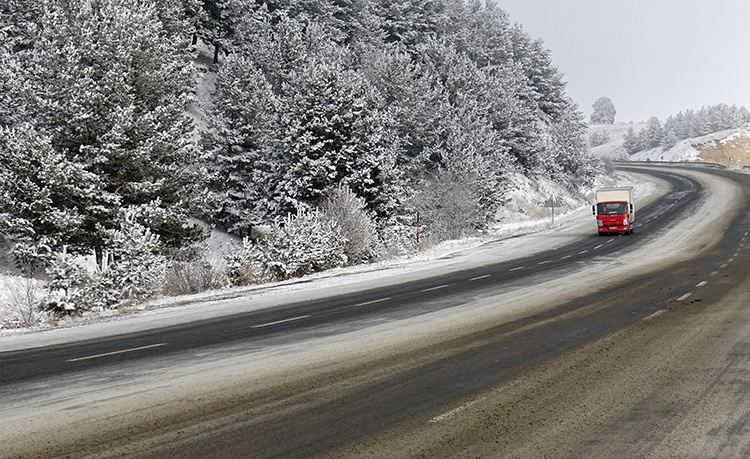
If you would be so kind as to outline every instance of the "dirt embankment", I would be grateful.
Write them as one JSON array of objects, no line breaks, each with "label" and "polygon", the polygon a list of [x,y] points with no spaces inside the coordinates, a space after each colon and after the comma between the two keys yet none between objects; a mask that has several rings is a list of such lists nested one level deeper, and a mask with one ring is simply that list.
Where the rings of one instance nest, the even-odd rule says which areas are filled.
[{"label": "dirt embankment", "polygon": [[702,160],[727,165],[731,167],[739,167],[750,166],[750,128],[746,128],[737,132],[724,140],[718,141],[713,141],[703,144],[697,146],[701,152],[699,156]]}]

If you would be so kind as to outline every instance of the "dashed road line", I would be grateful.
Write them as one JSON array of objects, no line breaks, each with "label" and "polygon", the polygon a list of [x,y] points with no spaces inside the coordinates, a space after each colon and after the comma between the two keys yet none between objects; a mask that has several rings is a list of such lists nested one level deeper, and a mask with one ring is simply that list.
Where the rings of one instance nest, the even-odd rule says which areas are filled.
[{"label": "dashed road line", "polygon": [[83,357],[71,359],[67,360],[67,362],[74,362],[92,359],[108,356],[126,353],[153,348],[159,347],[168,345],[166,342],[157,344],[132,348],[94,355]]},{"label": "dashed road line", "polygon": [[706,281],[702,281],[695,286],[697,287],[702,287],[708,284],[708,282]]},{"label": "dashed road line", "polygon": [[659,316],[665,313],[666,311],[665,309],[661,309],[657,311],[644,318],[643,320],[650,320]]},{"label": "dashed road line", "polygon": [[488,274],[487,275],[479,276],[469,279],[469,281],[475,281],[483,279],[490,277],[492,276]]},{"label": "dashed road line", "polygon": [[392,297],[387,297],[383,298],[366,302],[355,304],[354,307],[359,307],[380,303],[385,302],[392,299]]},{"label": "dashed road line", "polygon": [[572,257],[572,255],[566,255],[561,258],[562,260],[567,259]]},{"label": "dashed road line", "polygon": [[420,290],[420,292],[428,292],[446,288],[447,286],[448,288],[449,284],[445,284],[441,285],[433,287]]},{"label": "dashed road line", "polygon": [[604,244],[600,244],[600,245],[594,247],[594,250],[598,249],[604,246],[602,245]]},{"label": "dashed road line", "polygon": [[680,302],[681,301],[685,300],[691,296],[692,296],[692,293],[687,293],[674,300]]},{"label": "dashed road line", "polygon": [[261,324],[250,327],[252,328],[261,328],[290,322],[305,319],[311,317],[310,315],[303,315],[305,316],[300,316],[292,318]]},{"label": "dashed road line", "polygon": [[465,410],[474,405],[488,398],[485,396],[469,402],[456,408],[438,416],[434,417],[427,422],[430,423],[437,423],[449,418],[460,412]]},{"label": "dashed road line", "polygon": [[511,269],[510,268],[508,272],[512,272],[524,269],[526,267],[522,266],[518,266],[520,267],[516,267]]},{"label": "dashed road line", "polygon": [[584,250],[580,252],[578,253],[580,254],[584,254],[588,252],[588,250]]},{"label": "dashed road line", "polygon": [[551,260],[544,260],[546,261],[539,262],[538,265],[542,265],[546,264],[551,263]]}]

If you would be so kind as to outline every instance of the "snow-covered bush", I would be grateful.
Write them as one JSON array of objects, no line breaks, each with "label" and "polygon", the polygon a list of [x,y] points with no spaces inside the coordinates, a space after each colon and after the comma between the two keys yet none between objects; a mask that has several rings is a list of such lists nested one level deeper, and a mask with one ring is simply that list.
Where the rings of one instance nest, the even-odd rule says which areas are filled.
[{"label": "snow-covered bush", "polygon": [[611,141],[609,134],[603,130],[598,131],[592,132],[589,138],[589,144],[591,147],[595,147],[603,145]]},{"label": "snow-covered bush", "polygon": [[355,264],[375,260],[383,254],[383,246],[378,237],[374,215],[367,210],[365,200],[354,193],[347,187],[341,185],[329,191],[323,204],[323,216],[327,219],[338,225],[345,240],[344,247],[344,252],[350,264]]},{"label": "snow-covered bush", "polygon": [[295,214],[289,214],[286,218],[275,221],[270,240],[261,242],[258,246],[262,271],[255,274],[262,279],[270,279],[281,280],[304,275],[346,265],[347,259],[344,248],[346,240],[338,224],[323,217],[318,210],[310,211],[300,210]]},{"label": "snow-covered bush", "polygon": [[63,312],[68,313],[82,308],[83,288],[90,279],[89,275],[74,259],[67,251],[65,246],[62,251],[52,255],[46,269],[46,273],[49,279],[46,286],[48,292],[44,301],[46,309],[56,312]]},{"label": "snow-covered bush", "polygon": [[49,295],[46,300],[47,308],[60,312],[69,313],[82,310],[101,310],[115,307],[127,302],[139,301],[152,296],[162,284],[167,267],[167,260],[160,252],[159,236],[136,221],[138,211],[132,207],[121,212],[119,228],[106,230],[107,263],[102,266],[97,266],[92,273],[87,273],[64,251],[53,256],[47,270],[50,280],[48,284]]},{"label": "snow-covered bush", "polygon": [[243,238],[242,248],[228,253],[225,257],[227,264],[227,275],[230,281],[233,285],[240,286],[249,285],[256,281],[256,277],[255,273],[263,270],[263,264],[262,262],[265,257],[258,245],[253,242],[249,237]]}]

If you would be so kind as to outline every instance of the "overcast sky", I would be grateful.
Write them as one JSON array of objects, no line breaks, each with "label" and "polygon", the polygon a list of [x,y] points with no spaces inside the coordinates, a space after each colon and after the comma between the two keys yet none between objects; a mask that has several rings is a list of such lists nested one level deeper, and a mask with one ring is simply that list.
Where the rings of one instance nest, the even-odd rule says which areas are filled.
[{"label": "overcast sky", "polygon": [[645,120],[656,115],[662,122],[669,116],[684,110],[721,103],[743,105],[750,108],[750,0],[496,0],[502,9],[508,13],[511,23],[521,23],[530,36],[542,39],[551,52],[552,62],[564,75],[568,95],[578,103],[588,122],[594,101],[601,96],[610,97],[617,111],[616,121],[621,122]]}]

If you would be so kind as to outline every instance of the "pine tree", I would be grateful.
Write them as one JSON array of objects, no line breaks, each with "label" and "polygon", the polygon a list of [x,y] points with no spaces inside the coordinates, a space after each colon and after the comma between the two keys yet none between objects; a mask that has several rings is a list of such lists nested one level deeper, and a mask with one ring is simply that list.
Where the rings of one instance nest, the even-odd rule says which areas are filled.
[{"label": "pine tree", "polygon": [[642,140],[642,147],[645,149],[650,149],[659,147],[662,143],[664,138],[664,132],[661,123],[657,117],[652,117],[647,121],[646,125],[639,135]]},{"label": "pine tree", "polygon": [[631,125],[623,136],[623,147],[627,153],[631,155],[643,150],[642,142],[640,138],[634,131],[633,127]]},{"label": "pine tree", "polygon": [[272,213],[274,206],[270,199],[272,183],[277,183],[280,177],[274,177],[273,150],[274,137],[278,134],[278,102],[270,84],[266,80],[264,74],[256,68],[253,62],[243,56],[231,55],[220,69],[210,120],[211,129],[206,134],[206,142],[213,152],[214,160],[211,165],[214,189],[225,195],[225,202],[218,218],[230,232],[247,233],[252,225],[260,224]]},{"label": "pine tree", "polygon": [[32,272],[37,268],[43,267],[50,255],[68,245],[72,254],[80,254],[89,251],[89,246],[74,243],[85,239],[86,202],[107,202],[116,206],[120,199],[116,196],[101,193],[101,182],[97,176],[88,171],[79,163],[72,161],[64,154],[54,149],[51,138],[28,126],[20,126],[16,128],[0,128],[0,210],[0,232],[14,242],[13,252],[19,267]]},{"label": "pine tree", "polygon": [[286,152],[286,158],[277,164],[285,171],[276,188],[276,198],[281,210],[293,210],[320,202],[326,189],[341,183],[348,185],[357,195],[361,196],[372,206],[377,205],[382,193],[383,179],[383,159],[386,149],[382,142],[377,98],[370,85],[358,72],[347,70],[334,63],[312,63],[299,71],[296,76],[296,84],[288,86],[284,100],[285,112],[282,116],[280,151]]},{"label": "pine tree", "polygon": [[84,221],[77,239],[68,241],[73,246],[94,248],[100,262],[104,245],[105,229],[115,227],[119,207],[159,202],[163,212],[155,219],[146,223],[161,235],[166,244],[178,244],[197,235],[196,230],[185,225],[187,214],[205,209],[206,200],[199,196],[203,185],[200,170],[193,166],[199,153],[192,135],[193,127],[187,111],[190,101],[192,78],[187,52],[177,47],[180,42],[167,39],[154,6],[120,0],[88,0],[79,5],[49,0],[40,21],[40,33],[31,50],[15,53],[12,68],[16,81],[12,89],[18,107],[26,107],[39,127],[51,134],[52,148],[98,178],[97,188],[88,201],[76,203]]}]

